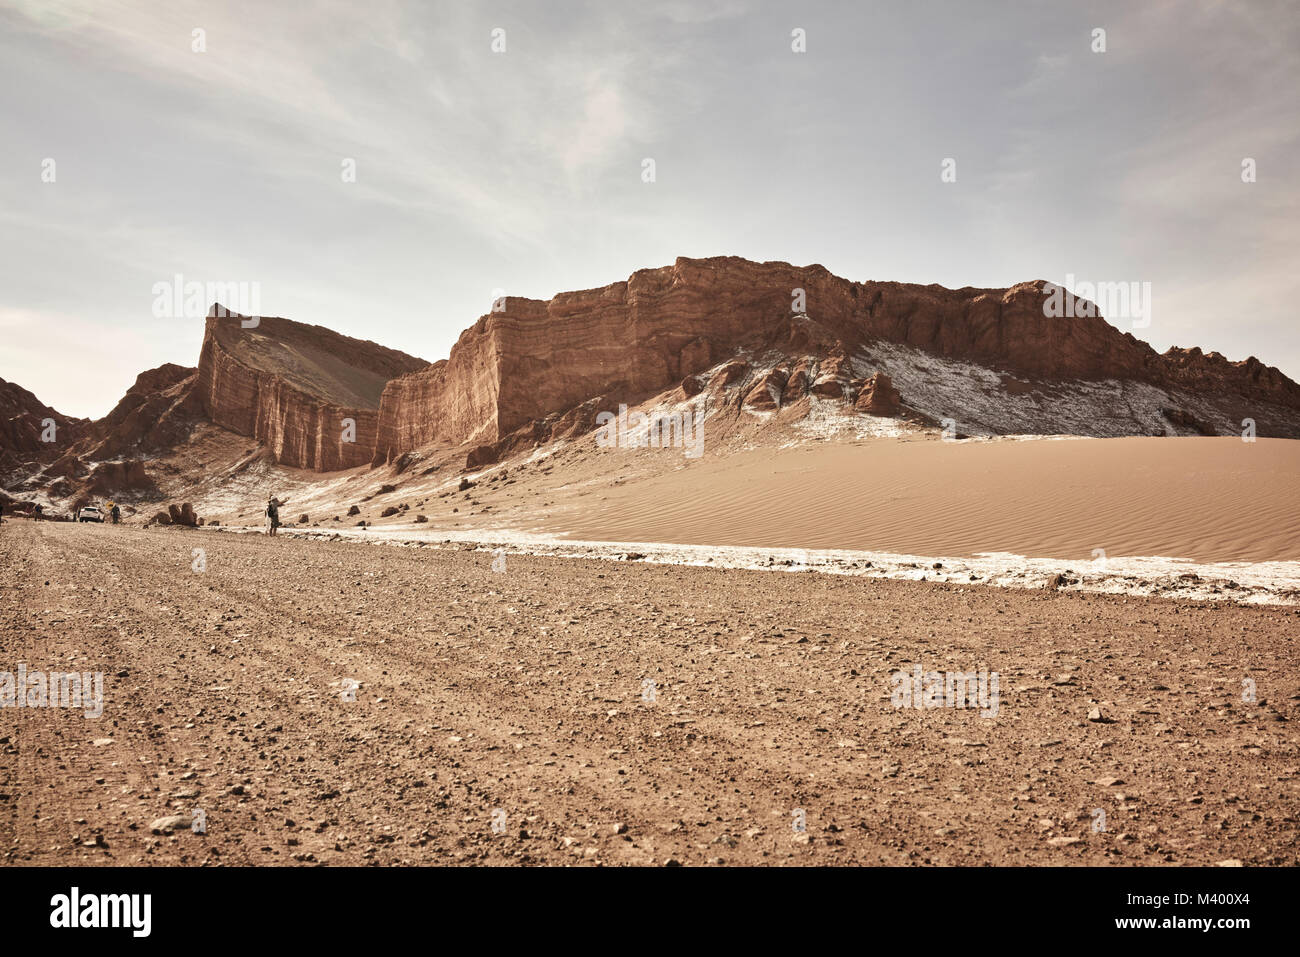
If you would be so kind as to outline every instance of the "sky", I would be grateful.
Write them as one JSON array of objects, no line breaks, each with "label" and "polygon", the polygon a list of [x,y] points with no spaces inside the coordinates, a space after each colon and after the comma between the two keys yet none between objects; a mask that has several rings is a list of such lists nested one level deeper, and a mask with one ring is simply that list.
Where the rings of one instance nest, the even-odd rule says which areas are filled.
[{"label": "sky", "polygon": [[[1236,360],[1252,355],[1300,380],[1300,5],[1290,1],[1071,2],[622,0],[475,3],[405,0],[354,2],[0,0],[0,373],[67,415],[101,417],[144,370],[166,362],[197,364],[203,314],[159,307],[160,289],[181,283],[243,283],[265,314],[321,325],[437,361],[500,293],[537,298],[608,284],[683,256],[731,255],[824,266],[843,278],[999,288],[1028,280],[1151,283],[1150,326],[1131,331],[1158,349],[1196,345]],[[1254,182],[1242,181],[1245,159],[1254,160]]]}]

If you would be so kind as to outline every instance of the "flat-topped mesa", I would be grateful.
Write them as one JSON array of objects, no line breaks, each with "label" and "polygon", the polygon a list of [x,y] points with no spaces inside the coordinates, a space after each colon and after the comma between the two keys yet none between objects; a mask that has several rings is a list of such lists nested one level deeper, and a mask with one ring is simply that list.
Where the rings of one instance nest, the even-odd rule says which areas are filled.
[{"label": "flat-topped mesa", "polygon": [[1035,379],[1064,380],[1133,380],[1196,390],[1224,390],[1300,409],[1300,389],[1276,369],[1258,370],[1248,362],[1219,367],[1204,357],[1159,356],[1151,347],[1096,316],[1061,319],[1044,314],[1045,284],[1040,280],[1000,289],[847,281],[818,265],[798,267],[782,262],[757,263],[733,256],[704,259],[679,258],[672,266],[640,270],[626,280],[601,288],[559,294],[547,301],[507,297],[502,310],[485,315],[461,335],[447,360],[389,381],[381,397],[375,465],[426,444],[495,443],[525,424],[572,408],[598,395],[651,395],[743,351],[756,354],[775,349],[789,354],[852,355],[869,342],[883,340]]},{"label": "flat-topped mesa", "polygon": [[214,305],[207,321],[194,392],[204,414],[215,424],[264,443],[276,461],[287,466],[323,471],[344,469],[369,463],[374,455],[380,395],[389,379],[428,366],[425,361],[369,341],[344,336],[329,329],[275,317],[245,318]]}]

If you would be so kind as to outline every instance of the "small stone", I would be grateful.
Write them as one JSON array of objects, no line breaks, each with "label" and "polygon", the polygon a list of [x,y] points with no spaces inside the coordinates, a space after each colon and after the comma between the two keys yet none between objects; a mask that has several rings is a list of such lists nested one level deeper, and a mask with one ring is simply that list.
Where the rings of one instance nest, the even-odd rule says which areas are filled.
[{"label": "small stone", "polygon": [[189,821],[184,815],[169,815],[153,820],[149,826],[152,833],[165,833],[177,829],[185,827]]}]

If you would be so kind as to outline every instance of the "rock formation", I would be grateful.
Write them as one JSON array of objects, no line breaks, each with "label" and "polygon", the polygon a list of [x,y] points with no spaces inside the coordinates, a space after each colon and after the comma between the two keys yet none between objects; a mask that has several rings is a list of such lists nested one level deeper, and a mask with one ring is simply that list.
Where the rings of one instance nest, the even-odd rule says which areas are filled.
[{"label": "rock formation", "polygon": [[[1045,283],[1025,282],[1007,289],[947,288],[886,282],[850,282],[817,265],[803,267],[723,257],[701,260],[679,259],[672,266],[637,271],[628,280],[597,289],[559,294],[548,302],[510,297],[460,336],[448,359],[389,381],[380,400],[375,464],[390,462],[407,451],[431,444],[493,446],[517,430],[573,408],[598,395],[644,397],[677,384],[688,395],[686,380],[735,355],[725,375],[734,378],[744,374],[746,358],[776,351],[791,357],[756,380],[744,399],[747,405],[760,411],[778,408],[807,393],[861,401],[851,390],[851,357],[873,341],[895,343],[1036,380],[1124,380],[1268,403],[1300,411],[1300,385],[1254,359],[1231,363],[1216,354],[1174,349],[1163,355],[1099,317],[1051,318],[1044,314]],[[866,402],[882,410],[891,408],[891,399],[871,397]],[[809,354],[818,361],[799,365]]]},{"label": "rock formation", "polygon": [[[256,327],[244,328],[238,315],[208,319],[197,369],[168,364],[143,372],[110,413],[95,422],[62,416],[20,387],[0,380],[0,461],[6,484],[59,497],[77,495],[79,500],[124,493],[153,494],[157,489],[142,460],[183,446],[197,424],[206,421],[262,442],[273,459],[285,465],[325,471],[367,464],[374,456],[377,414],[383,385],[391,378],[426,366],[424,361],[369,342],[349,338],[326,329],[267,316]],[[42,441],[49,421],[55,423],[54,442]]]},{"label": "rock formation", "polygon": [[75,451],[84,460],[100,460],[132,455],[172,447],[185,439],[201,411],[193,398],[192,387],[196,370],[169,363],[139,374],[135,382],[109,414],[90,425],[87,438]]},{"label": "rock formation", "polygon": [[[326,472],[374,463],[406,469],[432,445],[457,449],[472,470],[539,443],[589,434],[599,413],[669,392],[674,401],[726,393],[727,409],[781,425],[827,399],[866,417],[902,417],[925,426],[941,416],[978,418],[990,432],[1042,429],[1041,410],[1054,408],[1057,428],[1085,435],[1101,420],[1108,434],[1232,434],[1250,424],[1260,435],[1300,436],[1300,385],[1254,358],[1236,362],[1198,349],[1171,349],[1163,355],[1099,317],[1053,318],[1044,313],[1047,285],[1038,280],[999,290],[847,281],[823,268],[720,257],[643,270],[604,288],[559,294],[548,301],[510,298],[462,333],[446,359],[432,364],[395,350],[282,318],[262,317],[254,327],[216,307],[207,321],[197,369],[168,364],[142,373],[110,414],[94,422],[62,416],[23,388],[0,380],[0,476],[7,486],[63,498],[75,493],[155,495],[147,460],[178,448],[205,422],[256,440],[270,459],[287,466]],[[41,441],[46,419],[55,422],[58,442]],[[927,413],[925,392],[939,384]]]},{"label": "rock formation", "polygon": [[[59,457],[67,447],[81,436],[89,424],[88,420],[66,416],[45,405],[31,392],[14,383],[0,379],[0,465],[12,464],[26,459],[51,460]],[[52,434],[55,441],[46,441],[46,437]]]},{"label": "rock formation", "polygon": [[126,492],[149,492],[155,489],[154,481],[148,474],[142,462],[136,460],[100,462],[91,469],[84,487],[85,491],[96,495],[109,496]]},{"label": "rock formation", "polygon": [[892,386],[889,376],[883,373],[876,373],[865,381],[859,392],[855,407],[858,411],[877,416],[898,416],[900,409],[900,395]]},{"label": "rock formation", "polygon": [[293,467],[329,471],[365,464],[373,458],[380,396],[390,378],[428,366],[425,361],[371,342],[350,338],[318,326],[310,326],[280,318],[262,317],[256,327],[244,328],[241,316],[208,317],[195,386],[198,404],[211,422],[264,443],[276,462]]}]

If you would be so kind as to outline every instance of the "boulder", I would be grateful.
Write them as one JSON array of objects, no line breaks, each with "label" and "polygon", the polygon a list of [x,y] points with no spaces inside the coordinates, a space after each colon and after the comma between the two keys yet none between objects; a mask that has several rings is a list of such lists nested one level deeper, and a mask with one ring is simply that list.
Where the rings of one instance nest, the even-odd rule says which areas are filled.
[{"label": "boulder", "polygon": [[142,462],[135,460],[125,461],[101,462],[92,469],[86,483],[86,489],[94,495],[103,496],[118,495],[130,492],[153,491],[155,487],[154,483],[147,473]]},{"label": "boulder", "polygon": [[170,524],[191,527],[196,527],[198,523],[197,518],[191,503],[186,502],[179,505],[175,504],[168,505],[168,512]]},{"label": "boulder", "polygon": [[477,469],[494,463],[499,459],[495,446],[491,445],[482,445],[471,449],[466,458],[466,469]]},{"label": "boulder", "polygon": [[744,405],[761,410],[773,410],[779,408],[781,403],[781,398],[789,377],[789,371],[779,367],[763,375],[744,397]]},{"label": "boulder", "polygon": [[855,406],[856,410],[875,416],[895,417],[899,414],[900,395],[893,387],[889,376],[883,373],[875,373],[866,380],[859,393]]},{"label": "boulder", "polygon": [[1161,408],[1160,412],[1165,419],[1175,427],[1191,430],[1203,436],[1216,436],[1219,432],[1213,427],[1184,410],[1172,408]]},{"label": "boulder", "polygon": [[820,363],[810,390],[815,395],[832,398],[843,398],[847,393],[848,384],[853,377],[852,368],[846,356],[832,356]]},{"label": "boulder", "polygon": [[788,405],[794,403],[808,394],[810,385],[810,373],[812,365],[811,361],[806,358],[799,361],[790,375],[782,391],[781,398],[781,405]]},{"label": "boulder", "polygon": [[712,391],[731,385],[747,374],[750,368],[747,361],[739,359],[733,359],[718,369],[708,381],[707,388]]}]

